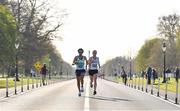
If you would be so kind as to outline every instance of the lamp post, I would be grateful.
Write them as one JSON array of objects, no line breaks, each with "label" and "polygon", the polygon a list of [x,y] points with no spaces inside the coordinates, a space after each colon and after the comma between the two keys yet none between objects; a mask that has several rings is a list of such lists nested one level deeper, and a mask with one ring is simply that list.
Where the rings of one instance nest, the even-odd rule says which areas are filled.
[{"label": "lamp post", "polygon": [[19,42],[17,42],[15,43],[16,53],[16,74],[15,72],[16,79],[15,77],[16,81],[19,81],[18,72],[18,54]]},{"label": "lamp post", "polygon": [[118,72],[117,70],[118,73],[116,74],[121,75],[121,73],[120,69],[121,71],[120,64],[121,66],[120,62],[119,60],[118,65]]},{"label": "lamp post", "polygon": [[63,61],[60,61],[60,76],[62,77],[63,72],[62,67],[63,69]]},{"label": "lamp post", "polygon": [[131,72],[131,56],[130,59],[130,73],[129,71],[130,76],[130,80],[132,80],[132,79],[131,75],[132,77]]},{"label": "lamp post", "polygon": [[162,83],[165,83],[166,81],[166,77],[165,73],[166,71],[166,46],[165,42],[163,42],[162,51],[163,49],[164,57],[164,68],[163,75],[163,79]]},{"label": "lamp post", "polygon": [[51,79],[51,59],[49,57],[49,79]]},{"label": "lamp post", "polygon": [[111,66],[112,70],[111,74],[111,78],[113,78],[114,70],[114,65],[112,64]]}]

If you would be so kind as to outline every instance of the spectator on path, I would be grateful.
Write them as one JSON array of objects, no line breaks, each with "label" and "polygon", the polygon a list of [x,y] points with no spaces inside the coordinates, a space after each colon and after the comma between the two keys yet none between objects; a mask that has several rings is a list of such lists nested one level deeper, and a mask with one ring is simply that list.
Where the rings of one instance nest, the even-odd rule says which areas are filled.
[{"label": "spectator on path", "polygon": [[122,75],[123,82],[126,86],[127,80],[127,75],[125,71],[123,66],[120,68],[122,68],[121,77]]},{"label": "spectator on path", "polygon": [[35,71],[32,67],[30,71],[31,77],[35,77]]},{"label": "spectator on path", "polygon": [[150,67],[148,67],[146,72],[147,78],[147,83],[150,84],[151,84],[151,80],[152,68]]},{"label": "spectator on path", "polygon": [[145,77],[145,73],[143,69],[141,72],[141,77],[144,78]]},{"label": "spectator on path", "polygon": [[178,80],[180,75],[179,74],[180,72],[178,67],[176,67],[175,72],[176,83],[177,81],[178,83]]},{"label": "spectator on path", "polygon": [[157,72],[155,68],[153,68],[152,71],[152,76],[153,82],[154,84],[157,77]]},{"label": "spectator on path", "polygon": [[166,80],[170,81],[171,73],[172,73],[170,69],[168,67],[165,72],[166,76]]},{"label": "spectator on path", "polygon": [[45,63],[41,69],[40,73],[42,74],[42,82],[44,86],[45,84],[45,83],[47,72],[48,71],[46,67],[46,65]]}]

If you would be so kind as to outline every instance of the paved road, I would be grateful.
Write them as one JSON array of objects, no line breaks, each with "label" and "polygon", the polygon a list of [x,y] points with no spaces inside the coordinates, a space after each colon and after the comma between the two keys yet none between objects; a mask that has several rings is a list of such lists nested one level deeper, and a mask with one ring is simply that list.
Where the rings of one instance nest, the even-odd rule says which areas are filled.
[{"label": "paved road", "polygon": [[62,82],[55,84],[31,91],[22,95],[11,97],[7,99],[0,100],[0,111],[64,111],[68,110],[85,111],[103,110],[101,111],[122,110],[164,110],[162,111],[169,110],[180,110],[180,107],[177,106],[169,103],[165,101],[152,96],[148,94],[143,93],[134,89],[126,87],[126,86],[100,79],[98,80],[98,84],[97,95],[92,95],[93,91],[89,86],[89,80],[87,77],[85,80],[85,90],[84,94],[80,97],[78,97],[78,95],[76,85],[76,80],[71,80]]}]

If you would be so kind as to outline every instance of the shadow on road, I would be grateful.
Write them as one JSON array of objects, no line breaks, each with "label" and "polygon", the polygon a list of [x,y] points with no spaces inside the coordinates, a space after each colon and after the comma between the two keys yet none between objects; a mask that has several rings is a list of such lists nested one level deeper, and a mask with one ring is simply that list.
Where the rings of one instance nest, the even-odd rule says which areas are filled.
[{"label": "shadow on road", "polygon": [[100,100],[109,101],[119,102],[120,101],[133,101],[131,100],[118,98],[107,97],[101,96],[82,96],[86,98],[87,98]]}]

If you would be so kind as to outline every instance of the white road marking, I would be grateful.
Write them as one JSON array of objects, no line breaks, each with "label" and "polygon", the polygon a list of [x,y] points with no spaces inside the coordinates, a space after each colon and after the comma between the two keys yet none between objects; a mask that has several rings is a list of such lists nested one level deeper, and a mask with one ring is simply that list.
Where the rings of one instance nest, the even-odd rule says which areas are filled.
[{"label": "white road marking", "polygon": [[89,83],[87,81],[86,85],[85,98],[84,111],[89,111]]}]

